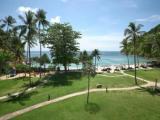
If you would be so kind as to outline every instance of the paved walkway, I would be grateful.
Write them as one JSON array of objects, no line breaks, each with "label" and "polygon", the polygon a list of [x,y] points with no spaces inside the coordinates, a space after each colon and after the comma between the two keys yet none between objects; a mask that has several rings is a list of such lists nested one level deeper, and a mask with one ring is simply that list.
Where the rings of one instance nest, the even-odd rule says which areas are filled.
[{"label": "paved walkway", "polygon": [[[20,73],[18,74],[17,75],[13,77],[9,77],[9,75],[5,75],[0,77],[0,81],[7,80],[12,80],[18,78],[27,76],[25,77],[29,77],[29,74],[27,72],[25,76],[25,73]],[[38,76],[40,75],[36,74],[31,73],[31,77],[40,77]]]},{"label": "paved walkway", "polygon": [[[39,108],[50,104],[53,103],[65,100],[66,99],[81,95],[86,94],[87,92],[87,90],[79,92],[78,92],[66,95],[65,96],[59,97],[55,99],[53,99],[49,101],[47,101],[40,103],[34,105],[20,110],[10,113],[9,113],[5,115],[0,117],[0,120],[7,120],[22,114],[33,110]],[[107,91],[124,91],[133,90],[141,87],[145,87],[154,86],[154,82],[151,82],[141,78],[137,78],[144,81],[148,83],[147,84],[139,86],[128,87],[122,88],[108,88]],[[90,89],[90,92],[95,92],[106,91],[106,89],[102,88],[104,89]],[[127,73],[123,73],[124,75],[128,75],[129,76],[134,77],[134,76],[126,74]],[[159,83],[158,85],[160,85]]]},{"label": "paved walkway", "polygon": [[[5,96],[1,96],[0,99],[1,100],[9,98],[9,96],[7,95]],[[28,92],[37,88],[38,87],[34,87],[27,89],[26,92]],[[17,92],[10,95],[15,96],[16,96],[22,93],[23,92]]]}]

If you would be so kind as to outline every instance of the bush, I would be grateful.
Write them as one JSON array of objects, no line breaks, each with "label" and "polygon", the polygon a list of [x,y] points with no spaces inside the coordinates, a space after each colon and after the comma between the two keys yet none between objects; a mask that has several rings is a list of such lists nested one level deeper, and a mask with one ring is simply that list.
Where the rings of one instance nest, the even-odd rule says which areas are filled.
[{"label": "bush", "polygon": [[16,72],[19,73],[29,72],[29,66],[27,65],[21,64],[17,64],[16,67]]}]

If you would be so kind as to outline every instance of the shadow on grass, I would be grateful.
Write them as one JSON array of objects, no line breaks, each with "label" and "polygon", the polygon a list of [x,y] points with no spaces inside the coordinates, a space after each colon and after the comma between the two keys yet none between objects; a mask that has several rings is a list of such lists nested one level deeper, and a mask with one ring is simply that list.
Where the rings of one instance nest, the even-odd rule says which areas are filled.
[{"label": "shadow on grass", "polygon": [[24,91],[22,92],[18,95],[9,95],[9,98],[5,101],[3,102],[7,102],[18,103],[23,106],[25,105],[25,101],[29,100],[31,97],[32,96],[36,94],[38,94],[38,92],[37,91],[33,91],[29,92]]},{"label": "shadow on grass", "polygon": [[16,81],[21,80],[26,81],[30,78],[28,77],[23,76],[21,77],[11,79],[14,80],[18,80]]},{"label": "shadow on grass", "polygon": [[155,87],[151,86],[153,87],[146,87],[148,88],[144,87],[140,87],[138,90],[138,91],[143,92],[147,92],[153,96],[155,95],[160,96],[160,88],[156,88],[155,90]]},{"label": "shadow on grass", "polygon": [[91,114],[95,114],[100,111],[100,108],[98,104],[94,103],[87,103],[89,104],[85,104],[85,111],[89,112]]},{"label": "shadow on grass", "polygon": [[44,87],[49,86],[63,86],[72,85],[72,81],[75,80],[81,80],[82,74],[81,72],[65,72],[67,73],[63,72],[61,73],[56,73],[53,75],[48,75],[42,79],[42,80],[44,84],[43,85]]}]

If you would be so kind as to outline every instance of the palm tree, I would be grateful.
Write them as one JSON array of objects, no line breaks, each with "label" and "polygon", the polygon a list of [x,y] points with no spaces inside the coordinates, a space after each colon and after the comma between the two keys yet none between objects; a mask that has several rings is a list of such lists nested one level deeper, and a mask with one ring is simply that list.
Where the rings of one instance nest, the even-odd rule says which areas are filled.
[{"label": "palm tree", "polygon": [[100,51],[98,49],[94,49],[96,50],[92,51],[92,57],[94,57],[95,61],[95,69],[97,65],[98,68],[97,59],[99,62],[100,58]]},{"label": "palm tree", "polygon": [[17,23],[16,22],[16,20],[11,16],[6,16],[8,17],[4,17],[6,18],[1,20],[2,22],[1,26],[2,28],[6,27],[6,31],[9,32],[9,29],[12,28],[13,28],[13,24]]},{"label": "palm tree", "polygon": [[129,62],[129,56],[128,58],[129,54],[130,50],[129,52],[130,48],[129,50],[129,44],[127,39],[123,39],[122,43],[121,41],[121,46],[122,50],[121,48],[121,53],[125,54],[127,58],[128,64],[128,69],[130,67]]},{"label": "palm tree", "polygon": [[88,86],[87,84],[88,89],[87,94],[87,105],[89,102],[90,88],[90,79],[91,77],[95,77],[96,74],[95,69],[95,68],[92,63],[92,62],[91,58],[89,61],[88,59],[85,63],[85,68],[83,70],[84,74],[87,75],[88,81]]},{"label": "palm tree", "polygon": [[[12,16],[8,16],[6,17],[5,18],[1,20],[1,24],[0,27],[2,28],[6,28],[6,33],[7,35],[6,40],[7,42],[5,43],[8,43],[6,46],[9,50],[11,46],[10,41],[11,43],[10,34],[11,33],[9,33],[12,28],[13,30],[14,25],[16,22],[16,21]],[[5,49],[5,51],[6,51],[6,50]]]},{"label": "palm tree", "polygon": [[85,68],[86,67],[86,63],[90,58],[91,60],[91,55],[90,57],[86,50],[82,51],[84,52],[80,52],[80,54],[79,59],[82,64],[82,68]]},{"label": "palm tree", "polygon": [[[39,37],[40,51],[40,59],[42,55],[42,47],[41,49],[42,44],[41,33],[40,34],[41,28],[42,25],[43,31],[45,27],[49,25],[49,23],[46,19],[46,13],[43,9],[39,9],[36,14],[36,20],[38,23],[38,33]],[[41,77],[41,62],[40,64],[40,79]]]},{"label": "palm tree", "polygon": [[[33,39],[36,33],[36,25],[35,14],[31,11],[27,11],[29,12],[26,12],[24,17],[20,15],[19,17],[23,23],[24,24],[19,26],[19,27],[21,30],[20,36],[25,34],[27,36],[25,37],[26,39],[28,50],[28,52],[27,50],[29,57],[29,66],[31,70],[31,54],[30,49],[32,46],[34,42],[34,41]],[[30,71],[29,69],[30,84],[31,86],[31,76]]]},{"label": "palm tree", "polygon": [[142,34],[142,30],[141,32],[140,30],[143,25],[140,24],[136,25],[135,23],[131,22],[130,24],[129,22],[128,28],[125,29],[124,35],[127,36],[127,40],[128,39],[133,43],[134,49],[134,59],[135,73],[135,84],[137,85],[138,84],[137,82],[137,78],[136,75],[137,77],[136,68],[136,54],[137,56],[136,49],[136,44],[138,36],[140,36]]}]

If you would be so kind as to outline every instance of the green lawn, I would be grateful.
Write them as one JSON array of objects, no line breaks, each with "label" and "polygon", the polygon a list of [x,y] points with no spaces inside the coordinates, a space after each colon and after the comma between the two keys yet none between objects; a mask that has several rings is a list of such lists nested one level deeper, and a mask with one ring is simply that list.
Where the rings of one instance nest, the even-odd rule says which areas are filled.
[{"label": "green lawn", "polygon": [[[143,78],[147,80],[154,81],[156,80],[154,79],[159,79],[160,82],[160,68],[153,68],[155,69],[148,70],[144,71],[146,70],[138,70],[137,72],[137,76]],[[126,71],[126,73],[134,75],[134,71]]]},{"label": "green lawn", "polygon": [[52,104],[43,107],[32,111],[13,118],[13,120],[46,120],[44,119],[51,120],[102,120],[159,120],[160,118],[160,101],[159,96],[153,96],[149,93],[144,91],[130,91],[120,92],[116,91],[118,92],[107,92],[109,93],[102,92],[92,93],[90,97],[90,103],[87,107],[86,102],[86,95],[76,97],[68,99],[67,100]]},{"label": "green lawn", "polygon": [[[61,96],[71,93],[84,90],[87,89],[87,79],[86,77],[82,77],[80,73],[67,73],[69,74],[65,74],[55,75],[51,77],[45,78],[49,81],[46,84],[41,86],[29,93],[27,93],[22,97],[11,100],[0,101],[0,116],[1,116],[7,113],[11,112],[33,105],[47,100],[48,96],[48,94],[52,97],[50,98],[55,98]],[[109,78],[102,76],[97,75],[95,78],[91,79],[91,87],[94,88],[95,88],[97,83],[101,84],[105,87],[120,87],[133,86],[134,84],[134,79],[130,77],[124,76],[119,77]],[[141,81],[140,83],[142,83]]]},{"label": "green lawn", "polygon": [[[19,78],[8,80],[1,80],[0,83],[0,96],[3,96],[8,94],[9,93],[14,93],[24,89],[25,85],[29,83],[29,78],[22,77],[24,78]],[[38,79],[36,78],[32,78],[32,81],[36,81]]]},{"label": "green lawn", "polygon": [[106,72],[102,74],[109,76],[110,76],[123,75],[123,74],[119,72],[109,73]]}]

